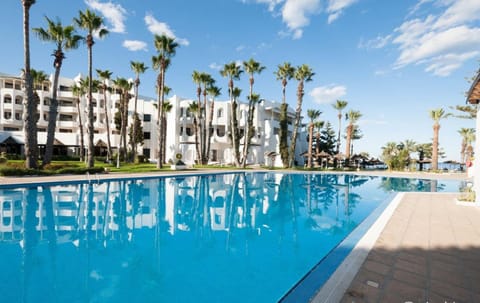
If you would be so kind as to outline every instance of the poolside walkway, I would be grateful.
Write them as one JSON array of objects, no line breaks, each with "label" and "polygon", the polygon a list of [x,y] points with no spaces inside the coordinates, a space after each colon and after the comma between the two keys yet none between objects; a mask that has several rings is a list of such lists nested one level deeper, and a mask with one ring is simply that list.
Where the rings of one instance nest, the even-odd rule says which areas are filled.
[{"label": "poolside walkway", "polygon": [[440,302],[445,303],[480,302],[480,209],[476,207],[456,205],[455,200],[456,194],[426,193],[406,193],[374,245],[340,302],[344,303],[377,302],[416,302],[429,303]]}]

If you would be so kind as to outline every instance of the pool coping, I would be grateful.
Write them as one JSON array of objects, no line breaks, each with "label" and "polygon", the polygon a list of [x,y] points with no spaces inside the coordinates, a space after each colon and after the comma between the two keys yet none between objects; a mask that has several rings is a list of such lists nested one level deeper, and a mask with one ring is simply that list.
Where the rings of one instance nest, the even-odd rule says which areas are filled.
[{"label": "pool coping", "polygon": [[[354,232],[359,233],[362,229],[368,228],[367,232],[364,234],[340,265],[314,296],[309,301],[313,303],[330,302],[338,302],[340,301],[367,257],[383,230],[403,198],[405,194],[404,192],[398,192],[385,208],[381,209],[377,208],[366,220],[360,224]],[[380,217],[374,214],[381,210]],[[355,236],[353,232],[345,241],[351,236]],[[373,225],[370,221],[374,220]]]},{"label": "pool coping", "polygon": [[348,236],[344,239],[323,258],[279,299],[280,303],[309,302],[339,302],[348,287],[358,271],[360,267],[396,208],[403,197],[404,193],[400,192],[394,192],[386,198],[361,222],[353,230]]}]

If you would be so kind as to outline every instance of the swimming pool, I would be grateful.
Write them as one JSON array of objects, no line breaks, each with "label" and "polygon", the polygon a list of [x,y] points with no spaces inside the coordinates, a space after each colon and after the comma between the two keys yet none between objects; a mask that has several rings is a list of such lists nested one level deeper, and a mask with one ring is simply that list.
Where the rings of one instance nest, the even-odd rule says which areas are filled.
[{"label": "swimming pool", "polygon": [[428,191],[432,190],[458,191],[459,181],[437,181],[349,175],[261,173],[248,172],[104,181],[16,187],[0,186],[0,291],[3,302],[250,302],[276,302],[284,295],[360,223],[383,202],[392,198],[392,191]]}]

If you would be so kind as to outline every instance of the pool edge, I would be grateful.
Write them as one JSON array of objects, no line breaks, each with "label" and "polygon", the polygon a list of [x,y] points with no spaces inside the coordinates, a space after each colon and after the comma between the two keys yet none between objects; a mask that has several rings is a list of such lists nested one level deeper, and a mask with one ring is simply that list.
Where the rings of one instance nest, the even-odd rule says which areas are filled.
[{"label": "pool edge", "polygon": [[339,302],[342,298],[363,263],[389,220],[406,193],[400,192],[402,193],[397,193],[381,214],[359,241],[335,271],[319,290],[312,298],[310,302],[314,303],[329,302]]}]

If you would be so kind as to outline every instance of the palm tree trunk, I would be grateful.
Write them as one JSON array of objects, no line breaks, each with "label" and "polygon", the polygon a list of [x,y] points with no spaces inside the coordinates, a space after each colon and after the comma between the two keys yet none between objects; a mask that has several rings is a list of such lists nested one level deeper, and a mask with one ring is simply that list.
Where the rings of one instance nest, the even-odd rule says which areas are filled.
[{"label": "palm tree trunk", "polygon": [[432,152],[432,170],[436,171],[437,169],[438,171],[438,152],[439,138],[439,134],[440,124],[434,124],[433,128],[434,134],[433,133]]},{"label": "palm tree trunk", "polygon": [[24,44],[24,82],[26,94],[26,100],[24,101],[25,107],[23,118],[24,122],[25,150],[26,161],[25,162],[26,168],[37,168],[38,149],[37,144],[36,110],[37,105],[36,104],[33,95],[33,91],[32,80],[30,72],[30,50],[29,27],[29,11],[32,4],[31,1],[22,0],[23,8],[23,22]]},{"label": "palm tree trunk", "polygon": [[337,141],[337,151],[336,149],[337,154],[338,154],[340,150],[341,140],[341,121],[342,115],[339,113],[338,115],[339,125]]},{"label": "palm tree trunk", "polygon": [[214,100],[212,100],[210,107],[210,112],[208,120],[208,129],[207,144],[207,148],[206,152],[208,159],[210,158],[211,140],[211,139],[213,135],[213,124],[214,106]]},{"label": "palm tree trunk", "polygon": [[199,144],[199,135],[198,137],[199,130],[197,118],[194,118],[193,121],[194,130],[195,142],[195,148],[197,155],[197,162],[203,164],[201,152]]},{"label": "palm tree trunk", "polygon": [[104,102],[105,102],[104,106],[104,110],[106,122],[107,138],[107,159],[109,162],[112,158],[112,150],[110,134],[110,122],[108,112],[109,111],[107,99],[106,90],[106,84],[104,87]]},{"label": "palm tree trunk", "polygon": [[240,157],[238,131],[238,127],[237,112],[237,101],[233,100],[231,105],[232,115],[231,126],[232,142],[234,161],[236,167],[240,167]]},{"label": "palm tree trunk", "polygon": [[124,94],[124,99],[123,104],[124,102],[123,113],[123,118],[121,130],[123,135],[122,140],[123,138],[123,157],[124,161],[129,161],[128,157],[127,148],[127,135],[128,115],[128,101],[129,95],[128,97],[128,92],[127,90]]},{"label": "palm tree trunk", "polygon": [[134,109],[133,115],[132,138],[132,159],[135,163],[135,161],[137,157],[137,144],[136,140],[137,126],[136,120],[137,112],[138,91],[138,83],[136,80],[135,85],[135,90]]},{"label": "palm tree trunk", "polygon": [[290,153],[289,158],[289,167],[292,168],[294,164],[296,146],[296,142],[297,138],[299,125],[300,125],[301,113],[303,98],[303,81],[299,83],[299,84],[297,92],[297,105],[295,119],[294,127],[292,136]]},{"label": "palm tree trunk", "polygon": [[[202,116],[200,120],[201,128],[201,154],[202,158],[201,159],[201,163],[204,165],[208,163],[208,155],[206,154],[207,138],[207,123],[206,118],[207,120],[206,113],[206,105],[207,103],[206,98],[206,94],[204,94],[204,100],[203,105],[200,109],[201,115]],[[206,92],[205,88],[204,91]]]},{"label": "palm tree trunk", "polygon": [[61,60],[56,67],[55,70],[53,85],[52,92],[52,98],[50,102],[49,111],[49,118],[47,130],[47,138],[46,143],[45,152],[42,165],[43,166],[50,163],[52,159],[53,153],[53,149],[54,139],[58,109],[57,89],[61,66]]},{"label": "palm tree trunk", "polygon": [[80,107],[80,97],[77,101],[77,109],[79,122],[80,134],[80,161],[83,162],[85,153],[84,152],[84,135],[82,119]]},{"label": "palm tree trunk", "polygon": [[345,156],[347,160],[349,159],[351,155],[350,152],[351,142],[353,131],[353,126],[351,123],[349,126],[348,124],[347,130],[346,141],[346,145]]},{"label": "palm tree trunk", "polygon": [[163,167],[162,162],[162,156],[161,158],[162,152],[162,129],[163,131],[162,122],[162,113],[161,106],[162,108],[161,99],[161,75],[162,71],[160,69],[160,73],[157,78],[157,90],[158,88],[157,96],[158,100],[157,117],[157,132],[158,136],[157,140],[158,144],[158,150],[157,155],[158,159],[157,164],[157,168],[159,169]]},{"label": "palm tree trunk", "polygon": [[94,168],[94,120],[92,96],[92,88],[93,90],[92,84],[93,80],[92,75],[92,45],[88,45],[88,66],[89,66],[88,70],[89,74],[88,103],[88,151],[87,164],[87,168]]},{"label": "palm tree trunk", "polygon": [[308,162],[307,164],[308,168],[312,168],[312,161],[313,143],[313,130],[314,126],[312,122],[309,126],[309,130],[308,155]]}]

